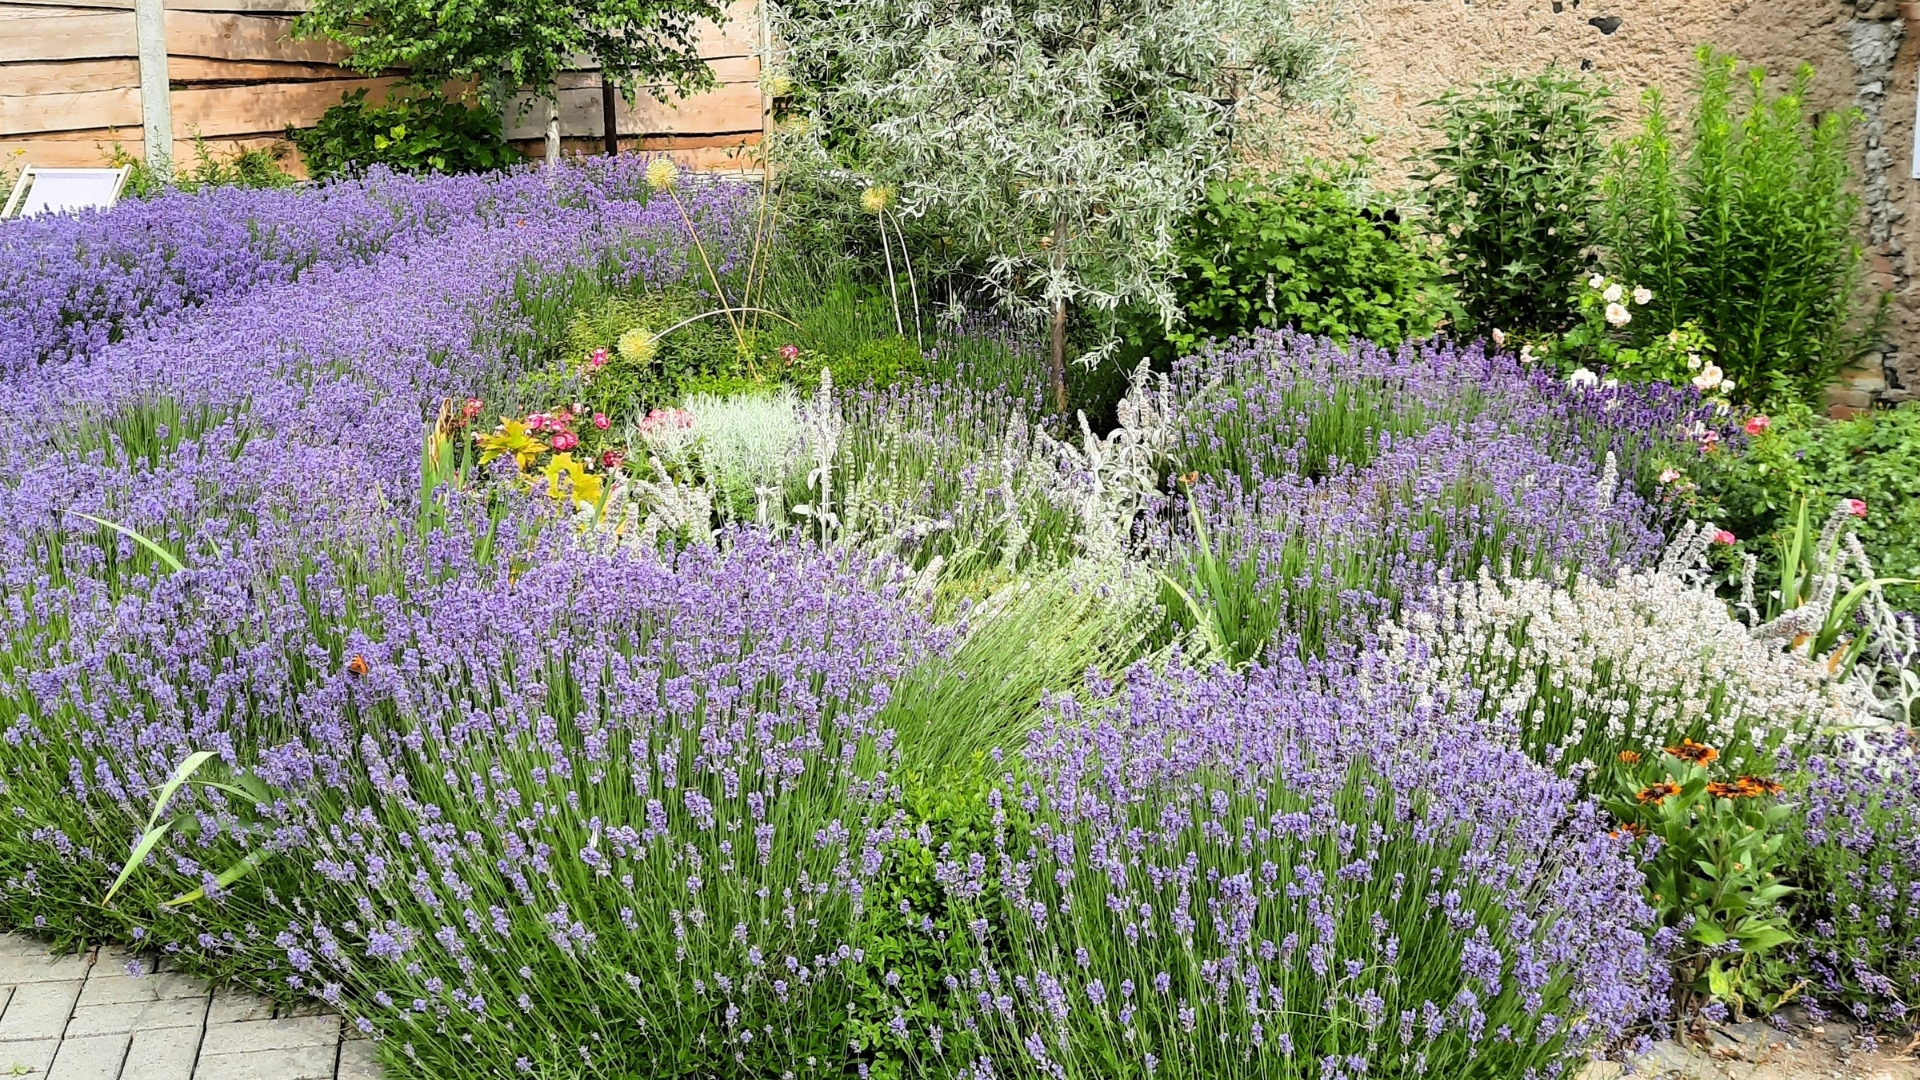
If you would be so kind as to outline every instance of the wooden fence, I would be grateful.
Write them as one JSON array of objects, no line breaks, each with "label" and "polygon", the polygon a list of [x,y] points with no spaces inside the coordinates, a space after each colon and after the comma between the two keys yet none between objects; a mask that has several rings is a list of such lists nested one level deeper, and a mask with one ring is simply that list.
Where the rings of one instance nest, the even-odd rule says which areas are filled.
[{"label": "wooden fence", "polygon": [[[331,41],[291,38],[289,26],[305,0],[165,0],[165,34],[175,162],[191,166],[197,136],[217,154],[280,142],[287,127],[308,127],[346,92],[365,87],[376,102],[397,80],[391,76],[371,78],[337,66],[343,52]],[[102,164],[114,142],[135,159],[142,156],[141,92],[133,0],[0,0],[0,165],[84,166]],[[714,90],[663,106],[642,94],[636,106],[616,102],[616,125],[624,146],[668,149],[696,166],[722,167],[740,158],[740,148],[757,142],[765,126],[758,80],[758,14],[752,0],[737,0],[728,21],[701,34],[700,50],[721,82]],[[603,139],[599,76],[593,69],[564,74],[558,87],[562,134],[570,149],[596,149]],[[507,111],[506,135],[534,155],[541,154],[547,109],[524,97]]]}]

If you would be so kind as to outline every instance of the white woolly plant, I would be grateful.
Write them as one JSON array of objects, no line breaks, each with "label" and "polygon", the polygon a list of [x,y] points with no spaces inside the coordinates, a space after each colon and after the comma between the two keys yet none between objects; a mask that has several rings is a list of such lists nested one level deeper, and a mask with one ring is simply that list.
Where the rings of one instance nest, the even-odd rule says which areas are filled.
[{"label": "white woolly plant", "polygon": [[1085,555],[1099,563],[1114,563],[1123,557],[1138,511],[1157,488],[1160,467],[1175,440],[1174,404],[1166,376],[1153,374],[1144,360],[1132,375],[1130,389],[1117,406],[1118,427],[1103,439],[1094,435],[1084,413],[1078,416],[1082,436],[1077,446],[1040,433],[1037,441],[1057,456],[1067,486],[1065,492],[1074,505],[1080,521],[1080,545]]},{"label": "white woolly plant", "polygon": [[777,166],[855,172],[895,193],[898,214],[935,222],[949,242],[978,259],[1008,307],[1052,317],[1051,373],[1056,406],[1065,412],[1065,327],[1070,307],[1109,312],[1136,301],[1155,306],[1169,322],[1179,315],[1170,288],[1175,227],[1202,199],[1207,183],[1229,170],[1235,138],[1271,149],[1290,109],[1339,102],[1344,73],[1328,12],[1312,0],[962,0],[848,0],[790,4],[765,5],[777,47],[764,60],[791,82],[811,115],[782,127],[768,145]]},{"label": "white woolly plant", "polygon": [[737,504],[748,503],[753,506],[753,523],[777,527],[785,521],[784,490],[787,479],[799,459],[807,435],[793,391],[783,388],[774,394],[691,395],[681,405],[691,418],[692,464],[703,481],[719,495],[722,511],[738,518]]},{"label": "white woolly plant", "polygon": [[1444,693],[1467,684],[1484,694],[1482,709],[1491,726],[1530,753],[1565,770],[1590,769],[1625,749],[1644,751],[1690,737],[1740,757],[1794,747],[1813,737],[1872,725],[1872,702],[1858,684],[1799,654],[1755,637],[1704,581],[1698,569],[1704,530],[1688,527],[1656,568],[1621,572],[1610,584],[1581,575],[1569,581],[1480,579],[1441,587],[1427,606],[1382,629],[1386,649],[1403,676]]}]

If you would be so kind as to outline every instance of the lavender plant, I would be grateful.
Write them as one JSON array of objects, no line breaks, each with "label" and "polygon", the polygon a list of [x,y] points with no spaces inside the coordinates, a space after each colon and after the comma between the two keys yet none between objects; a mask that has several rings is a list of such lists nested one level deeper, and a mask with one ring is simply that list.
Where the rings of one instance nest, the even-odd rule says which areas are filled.
[{"label": "lavender plant", "polygon": [[1801,884],[1791,908],[1815,999],[1864,1025],[1910,1026],[1916,1002],[1920,1002],[1920,770],[1916,770],[1916,738],[1910,730],[1896,729],[1872,736],[1838,754],[1818,756],[1809,761],[1804,820],[1788,851],[1791,873]]},{"label": "lavender plant", "polygon": [[[969,1076],[1270,1076],[1554,1075],[1624,1029],[1651,1001],[1646,909],[1633,860],[1570,786],[1511,752],[1489,751],[1458,702],[1413,699],[1377,673],[1289,663],[1244,673],[1134,670],[1117,703],[1086,709],[1062,700],[1027,748],[1027,776],[1011,770],[993,792],[993,843],[985,858],[942,858],[937,875],[951,902],[973,916],[966,930],[977,957],[956,986],[923,1070]],[[1031,843],[1013,824],[1030,817]]]}]

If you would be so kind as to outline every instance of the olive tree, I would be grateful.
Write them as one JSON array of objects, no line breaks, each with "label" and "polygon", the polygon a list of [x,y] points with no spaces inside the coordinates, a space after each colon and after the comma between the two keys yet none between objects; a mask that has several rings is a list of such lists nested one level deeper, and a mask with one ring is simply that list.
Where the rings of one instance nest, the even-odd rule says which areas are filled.
[{"label": "olive tree", "polygon": [[947,239],[976,255],[989,284],[1007,306],[1051,318],[1051,387],[1064,410],[1065,340],[1069,308],[1106,312],[1144,301],[1171,323],[1178,314],[1170,288],[1176,226],[1234,159],[1235,146],[1267,148],[1293,109],[1336,102],[1342,80],[1338,46],[1314,0],[767,0],[775,42],[770,67],[808,114],[772,140],[776,163],[825,164],[854,170],[897,202],[899,214],[930,219]]}]

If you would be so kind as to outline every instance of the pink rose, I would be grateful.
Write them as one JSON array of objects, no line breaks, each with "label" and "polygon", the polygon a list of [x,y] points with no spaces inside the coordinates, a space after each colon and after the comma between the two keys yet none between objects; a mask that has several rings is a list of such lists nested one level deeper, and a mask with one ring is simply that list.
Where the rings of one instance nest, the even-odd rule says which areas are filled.
[{"label": "pink rose", "polygon": [[527,426],[531,431],[538,432],[545,429],[547,422],[547,417],[542,414],[535,413],[529,416],[527,420]]},{"label": "pink rose", "polygon": [[1842,499],[1840,506],[1852,517],[1864,519],[1867,515],[1867,504],[1862,500],[1854,498]]},{"label": "pink rose", "polygon": [[1734,534],[1727,530],[1721,529],[1716,532],[1713,538],[1714,543],[1722,545],[1731,545],[1735,543],[1737,539]]},{"label": "pink rose", "polygon": [[1770,428],[1770,418],[1764,415],[1755,415],[1747,420],[1744,426],[1745,433],[1750,436],[1757,436]]},{"label": "pink rose", "polygon": [[562,452],[570,450],[578,445],[578,437],[570,432],[562,431],[552,437],[551,444],[553,449]]}]

